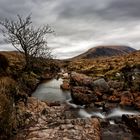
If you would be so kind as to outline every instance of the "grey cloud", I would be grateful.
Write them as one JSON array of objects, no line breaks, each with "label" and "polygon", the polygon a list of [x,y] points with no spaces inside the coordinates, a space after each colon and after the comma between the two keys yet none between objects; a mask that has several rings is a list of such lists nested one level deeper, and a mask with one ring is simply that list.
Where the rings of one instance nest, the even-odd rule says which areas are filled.
[{"label": "grey cloud", "polygon": [[109,6],[104,9],[98,10],[96,13],[96,15],[102,18],[102,19],[111,21],[113,20],[122,22],[126,23],[127,22],[131,22],[133,20],[138,20],[140,17],[140,1],[138,0],[116,0],[118,1],[112,0],[113,1],[108,5]]},{"label": "grey cloud", "polygon": [[97,19],[95,18],[98,18],[106,20],[123,20],[123,19],[127,20],[131,19],[130,20],[135,18],[135,19],[140,17],[140,1],[138,0],[100,0],[101,1],[94,0],[96,1],[90,0],[80,0],[76,1],[72,0],[67,0],[67,1],[61,4],[56,7],[56,11],[59,13],[58,18],[64,18],[68,19],[70,18],[80,20],[84,20],[86,19],[90,21],[92,20],[93,21]]},{"label": "grey cloud", "polygon": [[78,1],[72,0],[69,0],[65,1],[56,7],[55,6],[55,10],[59,13],[58,18],[63,18],[61,19],[65,18],[68,19],[70,18],[75,19],[73,18],[80,20],[87,18],[89,19],[87,20],[94,19],[94,12],[95,14],[97,10],[98,11],[101,7],[101,9],[105,7],[106,7],[106,2],[107,4],[108,0],[105,0],[105,3],[104,0],[101,0],[101,2],[99,2],[96,0],[95,1],[91,0],[76,0]]},{"label": "grey cloud", "polygon": [[[133,46],[138,49],[140,44],[139,38],[140,34],[139,32],[140,28],[139,24],[140,20],[140,0],[0,0],[0,19],[3,17],[14,18],[18,14],[26,16],[32,12],[32,19],[36,26],[40,26],[44,24],[50,24],[57,34],[53,37],[48,38],[48,45],[51,49],[53,54],[58,58],[64,58],[71,57],[83,52],[92,47],[103,44],[121,44]],[[2,39],[0,39],[0,49],[11,49],[11,47],[5,45]]]}]

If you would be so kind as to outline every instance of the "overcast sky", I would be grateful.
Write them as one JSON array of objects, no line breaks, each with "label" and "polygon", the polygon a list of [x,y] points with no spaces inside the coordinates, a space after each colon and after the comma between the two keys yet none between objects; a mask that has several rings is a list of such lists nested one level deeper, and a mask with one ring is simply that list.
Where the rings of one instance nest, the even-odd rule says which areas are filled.
[{"label": "overcast sky", "polygon": [[[66,58],[74,56],[79,54],[93,47],[100,45],[116,44],[123,45],[127,45],[132,47],[136,49],[140,49],[140,0],[0,0],[0,18],[5,17],[10,18],[14,18],[18,14],[26,16],[32,13],[32,19],[36,25],[40,26],[45,24],[49,24],[55,31],[55,35],[51,35],[48,39],[48,45],[52,50],[53,55],[57,58]],[[2,37],[0,37],[0,50],[10,50],[13,48],[3,42]]]}]

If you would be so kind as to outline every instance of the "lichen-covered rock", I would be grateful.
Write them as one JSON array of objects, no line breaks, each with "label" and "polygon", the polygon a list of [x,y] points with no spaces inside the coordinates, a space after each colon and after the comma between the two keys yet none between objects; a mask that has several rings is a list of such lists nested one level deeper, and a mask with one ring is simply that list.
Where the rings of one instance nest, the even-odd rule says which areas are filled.
[{"label": "lichen-covered rock", "polygon": [[94,84],[93,88],[98,90],[99,91],[103,93],[105,93],[109,92],[110,88],[108,84],[105,80],[106,79],[102,78],[94,81]]}]

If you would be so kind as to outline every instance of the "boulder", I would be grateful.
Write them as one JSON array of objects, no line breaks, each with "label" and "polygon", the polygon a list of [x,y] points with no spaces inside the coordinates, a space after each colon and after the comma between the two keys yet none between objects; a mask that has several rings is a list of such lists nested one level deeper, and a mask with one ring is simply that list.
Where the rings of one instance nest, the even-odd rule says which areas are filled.
[{"label": "boulder", "polygon": [[108,83],[106,82],[104,78],[99,79],[94,81],[93,80],[92,78],[87,76],[83,74],[75,73],[77,72],[72,72],[70,76],[70,85],[73,86],[81,86],[88,87],[93,90],[100,92],[105,93],[109,92],[110,90]]},{"label": "boulder", "polygon": [[92,78],[87,76],[83,74],[75,73],[77,72],[72,72],[70,75],[70,84],[73,86],[84,86],[91,87],[93,85],[93,81]]},{"label": "boulder", "polygon": [[105,80],[104,78],[100,78],[102,79],[95,80],[93,84],[93,89],[96,90],[97,90],[103,93],[106,93],[110,91],[110,88],[108,84]]},{"label": "boulder", "polygon": [[92,93],[94,92],[90,90],[90,89],[86,87],[82,87],[76,86],[78,87],[74,87],[71,89],[71,93],[73,101],[77,104],[81,104],[81,105],[85,104],[89,104],[95,102],[93,101],[98,101],[98,99],[96,95],[97,94]]},{"label": "boulder", "polygon": [[63,84],[60,85],[60,88],[63,90],[70,90],[70,86],[69,81],[65,80],[64,79]]}]

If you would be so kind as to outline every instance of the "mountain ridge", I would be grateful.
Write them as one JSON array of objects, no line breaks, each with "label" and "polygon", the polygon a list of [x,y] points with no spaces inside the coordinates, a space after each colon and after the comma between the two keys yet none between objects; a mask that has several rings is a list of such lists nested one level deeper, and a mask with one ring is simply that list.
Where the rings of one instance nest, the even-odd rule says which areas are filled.
[{"label": "mountain ridge", "polygon": [[128,46],[118,45],[104,45],[100,46],[94,47],[83,53],[77,56],[72,58],[73,59],[90,59],[100,57],[108,57],[113,56],[122,55],[130,53],[137,50],[135,50],[135,49]]}]

